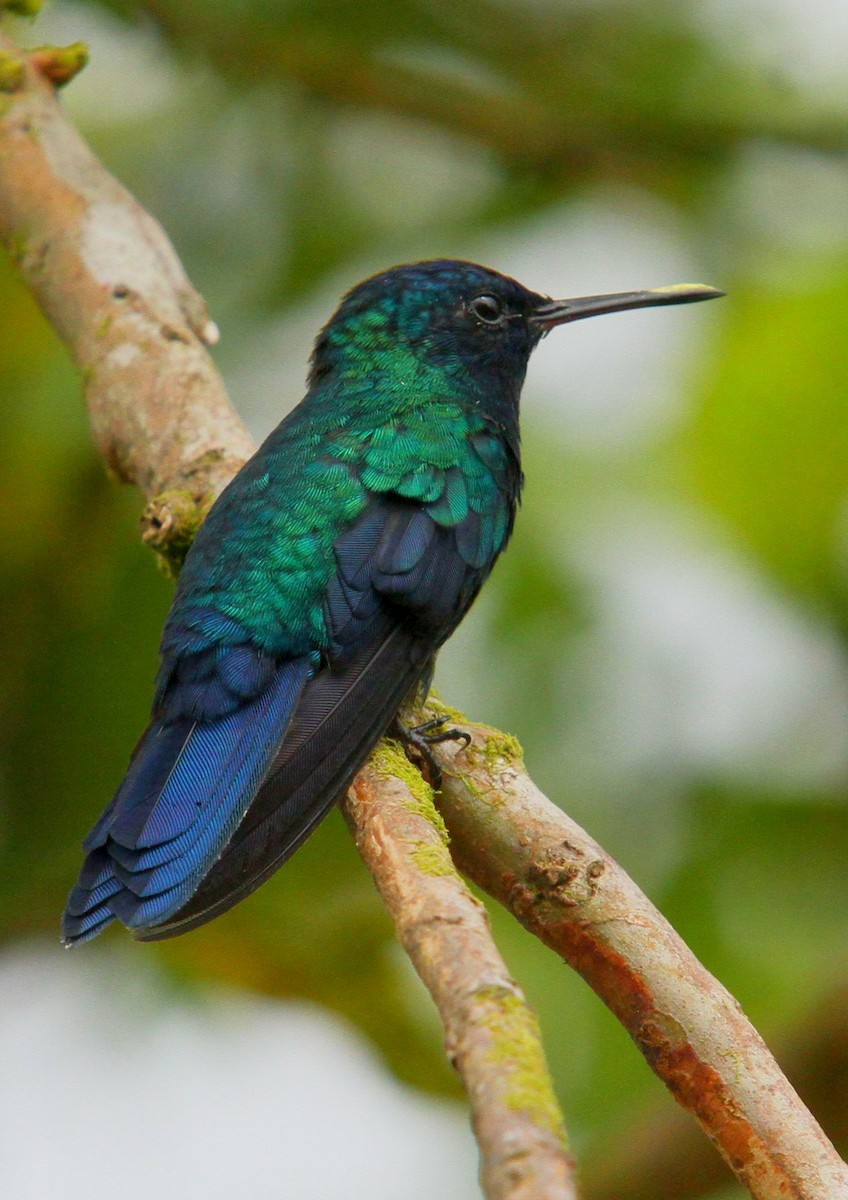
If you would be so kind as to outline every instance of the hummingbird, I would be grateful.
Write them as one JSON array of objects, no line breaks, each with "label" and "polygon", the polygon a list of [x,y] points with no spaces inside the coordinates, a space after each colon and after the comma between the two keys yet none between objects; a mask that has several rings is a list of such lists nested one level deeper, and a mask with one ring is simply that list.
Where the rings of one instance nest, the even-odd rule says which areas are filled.
[{"label": "hummingbird", "polygon": [[511,537],[523,480],[520,455],[519,400],[531,351],[554,327],[587,317],[643,307],[697,302],[724,294],[699,284],[554,301],[485,266],[441,259],[393,267],[354,286],[316,338],[305,395],[221,493],[187,554],[164,631],[152,714],[114,798],[84,842],[86,858],[62,921],[66,945],[91,939],[117,918],[142,942],[163,939],[201,926],[249,895],[299,847],[345,791],[379,739],[393,726],[424,760],[429,740],[462,736],[456,729],[406,728],[397,717],[406,697],[429,685],[436,652],[460,623]]}]

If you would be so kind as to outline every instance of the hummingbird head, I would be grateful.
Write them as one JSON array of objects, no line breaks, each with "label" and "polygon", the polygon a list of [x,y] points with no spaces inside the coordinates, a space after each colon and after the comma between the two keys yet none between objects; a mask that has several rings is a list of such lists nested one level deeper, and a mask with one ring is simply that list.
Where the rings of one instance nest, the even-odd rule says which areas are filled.
[{"label": "hummingbird head", "polygon": [[452,376],[470,377],[488,389],[499,384],[517,397],[532,350],[553,327],[585,317],[641,307],[698,301],[724,295],[704,285],[680,285],[662,289],[558,300],[531,291],[515,280],[483,266],[458,260],[435,260],[394,267],[363,281],[348,293],[316,341],[310,382],[314,383],[341,366],[347,373],[388,370],[402,373],[405,363],[440,369]]}]

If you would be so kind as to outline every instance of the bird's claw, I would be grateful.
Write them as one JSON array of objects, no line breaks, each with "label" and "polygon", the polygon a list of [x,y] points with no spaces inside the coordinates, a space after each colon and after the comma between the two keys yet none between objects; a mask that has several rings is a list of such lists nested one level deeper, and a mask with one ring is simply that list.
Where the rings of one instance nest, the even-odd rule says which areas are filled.
[{"label": "bird's claw", "polygon": [[436,791],[440,790],[442,783],[442,772],[431,751],[431,746],[444,741],[463,740],[466,747],[471,743],[471,735],[466,731],[455,728],[442,728],[446,723],[446,717],[436,717],[415,726],[406,726],[398,716],[394,721],[392,731],[402,743],[408,756],[422,772],[430,786]]}]

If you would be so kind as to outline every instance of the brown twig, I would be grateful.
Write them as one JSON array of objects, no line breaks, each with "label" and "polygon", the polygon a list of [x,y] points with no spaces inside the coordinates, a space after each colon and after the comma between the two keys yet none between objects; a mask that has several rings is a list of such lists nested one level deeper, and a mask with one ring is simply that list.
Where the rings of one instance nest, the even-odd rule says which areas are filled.
[{"label": "brown twig", "polygon": [[205,347],[217,341],[217,331],[161,227],[101,165],[57,104],[51,73],[40,70],[52,60],[42,48],[28,55],[0,33],[0,53],[12,85],[0,95],[0,236],[47,316],[69,348],[82,373],[94,436],[103,458],[118,477],[139,487],[149,502],[143,521],[144,540],[178,563],[214,498],[256,446],[231,406],[220,377]]},{"label": "brown twig", "polygon": [[[731,1181],[728,1170],[683,1110],[662,1103],[621,1122],[612,1133],[612,1144],[584,1158],[581,1172],[583,1200],[697,1200],[725,1186]],[[777,1056],[805,1102],[816,1113],[842,1155],[848,1148],[848,980],[844,979],[805,1013],[801,1022],[782,1032],[776,1039]]]},{"label": "brown twig", "polygon": [[[616,863],[583,830],[539,791],[526,774],[516,742],[495,731],[462,723],[474,736],[468,751],[457,750],[454,742],[434,749],[446,776],[438,804],[451,834],[456,862],[469,877],[512,911],[524,925],[580,973],[624,1025],[651,1066],[679,1102],[697,1118],[743,1184],[760,1200],[847,1200],[848,1170],[732,996],[705,970],[679,936]],[[431,702],[428,716],[443,711]]]},{"label": "brown twig", "polygon": [[493,1200],[565,1200],[574,1196],[571,1162],[565,1147],[565,1132],[545,1062],[536,1020],[493,943],[486,912],[459,877],[447,848],[444,827],[432,803],[432,791],[394,743],[384,741],[357,778],[344,805],[358,847],[395,922],[402,943],[438,1007],[444,1026],[448,1056],[464,1081],[471,1103],[472,1120],[481,1155],[481,1176],[485,1195]]}]

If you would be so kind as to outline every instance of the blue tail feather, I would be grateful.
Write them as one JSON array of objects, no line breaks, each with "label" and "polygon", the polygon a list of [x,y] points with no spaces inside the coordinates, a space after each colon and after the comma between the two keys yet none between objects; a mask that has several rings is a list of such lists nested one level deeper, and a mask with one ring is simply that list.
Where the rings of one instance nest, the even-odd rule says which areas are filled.
[{"label": "blue tail feather", "polygon": [[188,740],[192,729],[193,722],[182,721],[171,724],[154,723],[145,734],[137,747],[125,777],[111,804],[84,841],[83,848],[90,852],[104,845],[118,822],[128,838],[132,837],[133,824],[141,825],[146,821],[151,806],[158,798],[170,767],[179,756]]},{"label": "blue tail feather", "polygon": [[66,934],[64,941],[66,945],[76,944],[87,941],[92,939],[115,920],[115,914],[103,903],[88,911],[82,916],[74,921],[74,935]]},{"label": "blue tail feather", "polygon": [[109,877],[95,887],[89,888],[78,885],[71,894],[67,906],[68,912],[75,916],[82,916],[86,911],[93,910],[102,905],[121,888],[120,882],[109,873]]},{"label": "blue tail feather", "polygon": [[67,943],[91,937],[116,916],[134,929],[165,919],[185,902],[235,830],[275,754],[312,667],[306,658],[281,663],[272,682],[258,697],[214,721],[154,722],[142,741],[114,801],[86,842],[89,855],[70,899],[62,928]]}]

